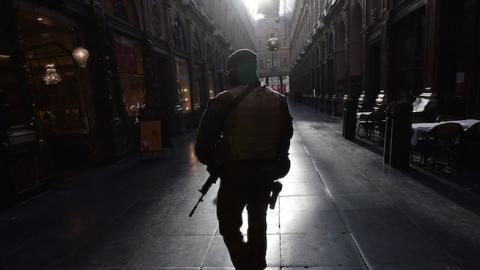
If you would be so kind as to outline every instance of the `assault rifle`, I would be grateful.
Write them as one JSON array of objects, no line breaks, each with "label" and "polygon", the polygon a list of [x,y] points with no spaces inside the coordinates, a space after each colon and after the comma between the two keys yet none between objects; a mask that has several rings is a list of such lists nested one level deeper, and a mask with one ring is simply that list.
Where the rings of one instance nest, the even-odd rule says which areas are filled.
[{"label": "assault rifle", "polygon": [[[213,184],[215,184],[219,177],[218,176],[214,174],[210,174],[210,175],[205,182],[202,187],[199,191],[201,194],[201,196],[189,214],[189,217],[192,217],[198,206],[203,200],[204,197],[207,193]],[[278,196],[281,191],[283,186],[280,182],[276,181],[272,183],[271,188],[269,200],[268,205],[269,203],[270,209],[274,209],[275,207]]]},{"label": "assault rifle", "polygon": [[194,207],[189,214],[189,217],[192,217],[199,204],[202,202],[204,197],[207,193],[213,184],[215,184],[219,177],[219,176],[215,175],[217,174],[211,173],[205,182],[202,187],[199,191],[202,195],[201,196],[197,202]]}]

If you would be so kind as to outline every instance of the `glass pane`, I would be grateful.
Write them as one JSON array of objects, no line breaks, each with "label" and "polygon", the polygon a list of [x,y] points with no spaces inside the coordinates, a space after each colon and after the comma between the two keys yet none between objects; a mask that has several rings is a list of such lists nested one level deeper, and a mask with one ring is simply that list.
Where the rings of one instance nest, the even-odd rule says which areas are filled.
[{"label": "glass pane", "polygon": [[175,61],[176,61],[177,85],[177,91],[178,95],[177,104],[177,111],[185,113],[191,111],[190,87],[188,65],[186,61],[180,58],[176,57]]},{"label": "glass pane", "polygon": [[197,110],[200,109],[200,92],[202,91],[203,85],[203,70],[200,65],[195,65],[194,72],[194,79],[193,83],[192,96],[193,110]]},{"label": "glass pane", "polygon": [[46,72],[44,68],[40,68],[32,69],[32,80],[36,103],[35,112],[37,120],[41,127],[43,132],[47,134],[86,130],[85,122],[83,118],[84,114],[81,103],[81,99],[79,85],[80,78],[77,77],[77,67],[56,67],[55,69],[61,79],[59,83],[47,85],[43,78]]},{"label": "glass pane", "polygon": [[142,46],[137,42],[122,36],[116,35],[114,37],[115,43],[114,47],[121,88],[123,93],[122,98],[123,103],[129,116],[134,122],[138,122],[139,111],[144,105],[145,85],[145,81],[143,67],[142,50]]},{"label": "glass pane", "polygon": [[[19,28],[24,39],[24,50],[32,81],[32,91],[34,103],[34,110],[37,122],[43,134],[52,134],[84,132],[88,130],[88,121],[86,111],[85,89],[87,72],[82,73],[74,61],[70,50],[83,41],[83,34],[74,22],[53,11],[46,11],[40,15],[28,9],[19,9],[17,15]],[[54,65],[48,70],[49,78],[44,77],[47,73],[46,65]],[[77,32],[71,31],[74,26]]]},{"label": "glass pane", "polygon": [[215,91],[214,80],[212,71],[209,70],[208,73],[208,87],[207,92],[208,90],[208,95],[209,99],[211,99],[215,97]]}]

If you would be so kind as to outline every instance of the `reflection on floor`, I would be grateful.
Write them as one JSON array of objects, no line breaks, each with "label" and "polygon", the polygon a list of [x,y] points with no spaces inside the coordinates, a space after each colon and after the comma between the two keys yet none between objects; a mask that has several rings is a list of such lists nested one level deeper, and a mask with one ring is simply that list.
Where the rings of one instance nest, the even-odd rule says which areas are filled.
[{"label": "reflection on floor", "polygon": [[[283,181],[284,186],[277,208],[268,212],[268,263],[271,268],[334,270],[381,269],[480,269],[480,217],[401,173],[384,166],[379,156],[353,143],[346,141],[338,134],[339,124],[332,118],[327,118],[297,104],[291,108],[295,121],[295,133],[291,150],[292,170]],[[218,231],[214,203],[216,185],[191,219],[186,216],[198,198],[198,190],[206,176],[205,169],[192,156],[194,133],[175,141],[175,154],[160,160],[139,161],[136,157],[99,169],[95,169],[78,176],[21,205],[0,213],[0,264],[3,269],[124,269],[232,269],[229,258]]]}]

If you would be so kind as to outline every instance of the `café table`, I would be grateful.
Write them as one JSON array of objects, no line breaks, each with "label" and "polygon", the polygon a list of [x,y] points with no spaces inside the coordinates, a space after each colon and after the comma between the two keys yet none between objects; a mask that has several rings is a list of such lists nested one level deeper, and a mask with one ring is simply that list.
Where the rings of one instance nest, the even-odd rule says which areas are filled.
[{"label": "caf\u00e9 table", "polygon": [[443,123],[453,122],[454,123],[458,123],[462,126],[464,130],[468,129],[471,126],[475,124],[480,122],[480,120],[474,119],[466,119],[464,120],[460,120],[431,123],[413,123],[412,126],[412,130],[411,145],[415,146],[418,142],[419,138],[420,138],[427,132],[434,127]]}]

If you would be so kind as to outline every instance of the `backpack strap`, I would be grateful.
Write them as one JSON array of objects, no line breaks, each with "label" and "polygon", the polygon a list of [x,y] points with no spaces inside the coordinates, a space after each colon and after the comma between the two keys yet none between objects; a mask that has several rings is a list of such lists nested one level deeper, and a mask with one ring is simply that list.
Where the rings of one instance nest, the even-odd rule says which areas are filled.
[{"label": "backpack strap", "polygon": [[233,100],[231,105],[224,111],[223,116],[224,122],[234,109],[258,86],[257,82],[256,84],[254,84],[247,86],[247,88],[243,91]]}]

